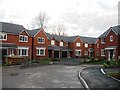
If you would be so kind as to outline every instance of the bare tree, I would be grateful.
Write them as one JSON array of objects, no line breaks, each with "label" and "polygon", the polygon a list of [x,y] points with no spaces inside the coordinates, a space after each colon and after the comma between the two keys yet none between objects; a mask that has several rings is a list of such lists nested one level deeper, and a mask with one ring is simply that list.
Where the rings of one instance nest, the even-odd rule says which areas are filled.
[{"label": "bare tree", "polygon": [[52,27],[54,34],[66,36],[68,34],[65,34],[66,27],[65,26],[63,23],[59,23],[55,25],[54,25],[53,29]]},{"label": "bare tree", "polygon": [[36,16],[33,20],[31,24],[32,28],[31,26],[32,29],[39,28],[44,28],[44,29],[48,26],[46,25],[47,23],[49,18],[47,16],[45,12],[41,12],[37,15],[39,16]]}]

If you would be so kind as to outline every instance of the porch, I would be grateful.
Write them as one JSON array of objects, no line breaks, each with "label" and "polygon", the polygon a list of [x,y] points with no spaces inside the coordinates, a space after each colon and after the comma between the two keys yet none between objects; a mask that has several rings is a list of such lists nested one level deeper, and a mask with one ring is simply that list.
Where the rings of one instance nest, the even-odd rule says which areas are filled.
[{"label": "porch", "polygon": [[73,50],[65,46],[59,47],[61,46],[54,46],[56,45],[52,46],[54,45],[49,45],[48,48],[49,58],[60,58],[58,59],[65,58],[70,58],[72,56]]}]

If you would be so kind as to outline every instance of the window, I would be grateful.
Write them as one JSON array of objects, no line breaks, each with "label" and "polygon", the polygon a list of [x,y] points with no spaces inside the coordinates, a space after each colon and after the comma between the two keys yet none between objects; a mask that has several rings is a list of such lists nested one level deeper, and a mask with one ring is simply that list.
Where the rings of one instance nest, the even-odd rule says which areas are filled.
[{"label": "window", "polygon": [[103,49],[101,49],[101,56],[105,56],[105,50]]},{"label": "window", "polygon": [[60,46],[63,46],[63,42],[60,42]]},{"label": "window", "polygon": [[99,48],[99,44],[97,44],[97,48]]},{"label": "window", "polygon": [[37,50],[37,56],[45,56],[45,48],[36,48]]},{"label": "window", "polygon": [[76,43],[76,47],[80,47],[80,43]]},{"label": "window", "polygon": [[113,36],[110,36],[110,42],[113,42]]},{"label": "window", "polygon": [[18,49],[18,55],[23,56],[28,56],[28,49]]},{"label": "window", "polygon": [[86,42],[85,45],[86,49],[88,46],[88,44]]},{"label": "window", "polygon": [[7,34],[0,33],[0,40],[7,40]]},{"label": "window", "polygon": [[14,55],[14,50],[12,48],[10,51],[10,55]]},{"label": "window", "polygon": [[45,39],[41,37],[38,37],[38,43],[44,44],[45,43]]},{"label": "window", "polygon": [[101,44],[105,44],[105,38],[101,38]]},{"label": "window", "polygon": [[19,40],[21,42],[28,42],[28,36],[22,35],[20,35]]},{"label": "window", "polygon": [[97,56],[99,56],[99,51],[97,51]]},{"label": "window", "polygon": [[84,55],[88,55],[88,51],[86,51],[85,50]]},{"label": "window", "polygon": [[51,45],[55,45],[55,41],[53,40],[51,40]]},{"label": "window", "polygon": [[81,56],[81,50],[76,50],[76,56]]}]

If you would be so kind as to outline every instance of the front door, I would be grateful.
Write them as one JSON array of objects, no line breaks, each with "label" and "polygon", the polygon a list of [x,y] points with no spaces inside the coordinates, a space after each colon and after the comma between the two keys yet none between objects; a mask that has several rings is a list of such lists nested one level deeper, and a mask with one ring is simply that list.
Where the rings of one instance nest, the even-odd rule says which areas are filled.
[{"label": "front door", "polygon": [[108,59],[109,61],[113,59],[113,56],[114,50],[110,50],[109,52],[108,50]]},{"label": "front door", "polygon": [[54,51],[54,58],[59,58],[59,51]]},{"label": "front door", "polygon": [[62,58],[67,58],[67,51],[62,51]]}]

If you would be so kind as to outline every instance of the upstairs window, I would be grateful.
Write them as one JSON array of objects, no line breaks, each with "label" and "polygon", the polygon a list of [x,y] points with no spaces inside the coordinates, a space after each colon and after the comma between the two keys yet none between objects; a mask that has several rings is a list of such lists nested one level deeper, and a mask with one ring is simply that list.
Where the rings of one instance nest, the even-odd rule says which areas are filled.
[{"label": "upstairs window", "polygon": [[53,40],[51,40],[51,45],[55,45],[55,41]]},{"label": "upstairs window", "polygon": [[86,49],[88,46],[88,44],[86,42],[85,45]]},{"label": "upstairs window", "polygon": [[110,36],[110,42],[113,42],[113,36]]},{"label": "upstairs window", "polygon": [[44,44],[45,43],[45,39],[41,37],[38,37],[38,43]]},{"label": "upstairs window", "polygon": [[7,34],[0,33],[0,40],[7,40]]},{"label": "upstairs window", "polygon": [[28,36],[22,35],[20,35],[19,40],[21,42],[28,42]]},{"label": "upstairs window", "polygon": [[80,43],[76,43],[76,47],[80,47]]},{"label": "upstairs window", "polygon": [[105,38],[101,38],[101,44],[105,44]]},{"label": "upstairs window", "polygon": [[63,46],[63,42],[60,42],[60,46]]},{"label": "upstairs window", "polygon": [[97,44],[97,48],[99,48],[99,44]]}]

